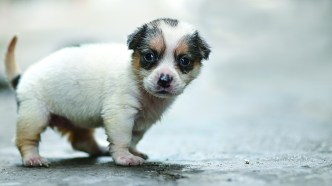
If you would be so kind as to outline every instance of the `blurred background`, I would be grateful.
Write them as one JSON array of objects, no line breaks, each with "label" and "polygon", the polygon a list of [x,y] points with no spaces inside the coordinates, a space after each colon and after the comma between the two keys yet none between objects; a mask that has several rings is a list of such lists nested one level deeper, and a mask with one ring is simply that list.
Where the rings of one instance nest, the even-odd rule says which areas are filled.
[{"label": "blurred background", "polygon": [[[63,47],[89,42],[114,42],[125,43],[127,35],[143,24],[157,18],[166,17],[174,18],[191,23],[199,30],[201,34],[212,47],[212,53],[209,60],[204,62],[204,67],[201,76],[193,82],[165,116],[163,120],[151,129],[138,147],[150,155],[152,160],[200,160],[236,157],[242,154],[258,158],[277,155],[316,152],[332,152],[332,27],[332,1],[326,0],[304,1],[276,0],[116,0],[109,1],[92,0],[0,0],[0,54],[4,54],[8,43],[15,33],[20,33],[16,53],[17,60],[23,70],[53,52]],[[3,63],[0,63],[0,148],[0,152],[17,156],[17,162],[19,155],[11,140],[15,132],[16,108],[14,92],[9,89],[6,82]],[[48,129],[42,137],[41,154],[47,157],[76,156],[84,155],[72,151],[68,143],[51,143],[55,140],[66,140]],[[105,141],[103,129],[97,131],[98,138]]]}]

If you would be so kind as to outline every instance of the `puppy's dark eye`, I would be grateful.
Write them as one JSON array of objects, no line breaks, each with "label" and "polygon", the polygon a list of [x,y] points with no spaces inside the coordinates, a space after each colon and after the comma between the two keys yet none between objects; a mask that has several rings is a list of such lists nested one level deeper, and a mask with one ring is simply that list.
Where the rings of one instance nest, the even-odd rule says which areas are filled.
[{"label": "puppy's dark eye", "polygon": [[150,62],[154,62],[155,61],[155,57],[153,53],[148,53],[144,55],[144,57],[145,61]]},{"label": "puppy's dark eye", "polygon": [[187,57],[183,57],[180,59],[180,63],[182,67],[183,66],[185,67],[189,65],[190,65],[190,61]]}]

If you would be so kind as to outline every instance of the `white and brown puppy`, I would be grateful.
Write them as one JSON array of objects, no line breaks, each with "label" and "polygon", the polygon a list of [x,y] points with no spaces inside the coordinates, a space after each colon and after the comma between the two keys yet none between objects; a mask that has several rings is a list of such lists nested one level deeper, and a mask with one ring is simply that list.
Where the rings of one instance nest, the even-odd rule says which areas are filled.
[{"label": "white and brown puppy", "polygon": [[[115,163],[122,166],[141,165],[148,156],[136,150],[137,144],[147,130],[157,121],[161,119],[163,113],[173,102],[178,95],[182,93],[187,85],[200,74],[201,61],[208,58],[210,51],[208,44],[201,38],[198,32],[189,24],[172,19],[157,19],[140,27],[132,34],[128,36],[127,45],[117,44],[90,44],[77,47],[71,47],[63,49],[49,56],[31,67],[22,76],[14,57],[14,53],[17,37],[14,37],[9,46],[5,61],[6,65],[6,73],[11,84],[16,90],[18,105],[18,116],[17,121],[16,144],[21,154],[24,166],[49,166],[50,162],[40,156],[38,150],[40,135],[48,126],[55,128],[64,134],[69,135],[69,139],[74,149],[86,152],[92,155],[104,155],[110,153]],[[108,150],[99,146],[93,136],[93,128],[104,126],[110,145]]]}]

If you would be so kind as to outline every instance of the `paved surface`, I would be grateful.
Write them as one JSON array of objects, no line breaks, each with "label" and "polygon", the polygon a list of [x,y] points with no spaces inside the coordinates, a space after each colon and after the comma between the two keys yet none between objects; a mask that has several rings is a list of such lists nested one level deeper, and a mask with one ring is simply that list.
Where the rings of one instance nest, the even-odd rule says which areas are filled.
[{"label": "paved surface", "polygon": [[[21,166],[20,156],[12,141],[14,135],[16,106],[14,93],[4,87],[3,65],[0,69],[0,114],[0,186],[17,185],[222,185],[332,185],[332,61],[332,25],[330,19],[332,15],[332,3],[328,1],[262,1],[258,0],[246,1],[147,1],[115,1],[104,4],[99,1],[31,1],[0,1],[0,50],[2,54],[12,34],[19,31],[21,35],[18,44],[17,59],[24,70],[29,65],[61,47],[82,42],[107,41],[124,42],[125,36],[142,23],[160,17],[173,17],[188,21],[197,27],[213,47],[213,52],[209,61],[205,63],[202,75],[195,81],[177,101],[164,119],[149,131],[138,147],[148,154],[150,158],[145,165],[138,167],[123,167],[115,166],[110,157],[90,158],[85,154],[73,151],[65,139],[50,129],[43,133],[40,149],[41,154],[53,162],[51,168],[26,168]],[[103,129],[98,129],[96,135],[100,141],[106,143]],[[245,165],[245,159],[250,161]]]}]

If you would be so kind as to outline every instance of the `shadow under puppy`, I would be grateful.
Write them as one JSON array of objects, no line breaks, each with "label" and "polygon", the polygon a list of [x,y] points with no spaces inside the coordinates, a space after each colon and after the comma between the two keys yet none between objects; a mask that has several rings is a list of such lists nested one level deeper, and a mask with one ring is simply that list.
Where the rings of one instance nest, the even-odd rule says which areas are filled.
[{"label": "shadow under puppy", "polygon": [[[178,95],[182,93],[187,85],[200,74],[201,61],[208,59],[210,52],[209,46],[191,25],[174,19],[158,19],[141,26],[132,34],[128,36],[127,45],[117,44],[89,44],[78,47],[65,48],[49,56],[32,66],[22,75],[15,60],[14,53],[17,37],[13,38],[9,46],[5,59],[7,76],[12,86],[16,90],[18,105],[16,144],[21,154],[24,166],[49,166],[50,162],[39,155],[38,148],[41,133],[49,126],[58,130],[63,134],[67,134],[74,149],[86,152],[95,156],[110,154],[116,164],[125,166],[141,165],[148,156],[136,150],[136,146],[146,132],[156,121],[160,120],[163,113],[173,102]],[[101,147],[97,144],[93,136],[93,128],[102,126],[105,128],[110,143],[109,149]]]}]

